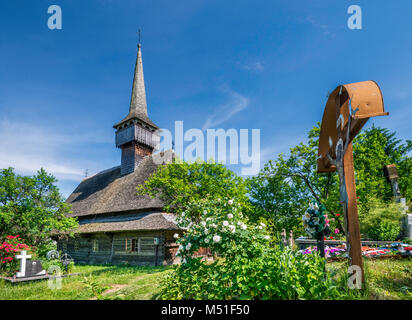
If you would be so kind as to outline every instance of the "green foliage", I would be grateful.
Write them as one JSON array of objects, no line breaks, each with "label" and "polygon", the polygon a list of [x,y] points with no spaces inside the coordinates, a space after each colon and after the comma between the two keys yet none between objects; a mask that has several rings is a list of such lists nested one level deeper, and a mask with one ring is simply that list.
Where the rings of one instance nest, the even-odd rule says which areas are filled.
[{"label": "green foliage", "polygon": [[28,252],[28,254],[35,258],[35,256],[30,247],[25,244],[23,239],[18,235],[14,236],[8,235],[0,246],[0,273],[9,276],[13,276],[19,269],[19,262],[15,257],[20,251],[24,250]]},{"label": "green foliage", "polygon": [[[274,249],[264,223],[254,224],[241,211],[242,205],[234,199],[225,198],[220,199],[195,201],[188,204],[185,211],[178,215],[178,225],[186,229],[182,238],[178,239],[179,247],[177,255],[181,257],[182,262],[163,282],[160,298],[165,299],[317,299],[331,297],[337,293],[331,282],[324,278],[324,261],[316,255],[302,255],[298,251]],[[208,248],[214,257],[214,261],[210,263],[201,258],[193,257],[195,252],[201,248]]]},{"label": "green foliage", "polygon": [[395,132],[391,132],[387,129],[373,126],[365,130],[356,137],[353,146],[356,184],[357,190],[356,190],[361,202],[367,201],[370,196],[382,199],[386,202],[392,201],[393,193],[391,185],[384,176],[383,171],[384,165],[392,164],[396,165],[399,177],[399,187],[402,197],[405,197],[408,201],[412,201],[412,160],[410,153],[412,150],[412,140],[406,140],[403,144],[401,139],[396,138]]},{"label": "green foliage", "polygon": [[180,244],[177,255],[183,259],[183,264],[191,264],[192,256],[199,248],[209,248],[212,253],[226,259],[230,260],[240,256],[247,258],[251,258],[255,256],[259,256],[268,245],[270,237],[265,230],[266,226],[263,222],[258,225],[250,224],[248,220],[241,211],[241,204],[234,199],[223,198],[214,200],[201,200],[188,204],[186,210],[179,215],[177,220],[179,227],[185,229],[184,236],[176,242]]},{"label": "green foliage", "polygon": [[327,209],[327,213],[332,215],[330,223],[332,229],[338,228],[342,230],[343,221],[335,214],[341,211],[339,202],[338,178],[336,173],[332,173],[325,175],[317,174],[317,151],[320,128],[319,124],[309,131],[307,143],[303,143],[291,148],[287,158],[282,153],[274,160],[270,160],[261,171],[258,175],[249,179],[249,193],[258,215],[264,216],[275,232],[279,232],[283,228],[287,230],[293,230],[295,235],[306,235],[301,222],[301,217],[310,202],[315,198],[317,202],[322,203]]},{"label": "green foliage", "polygon": [[175,267],[175,271],[167,276],[162,282],[162,290],[160,294],[160,299],[298,299],[332,299],[339,294],[330,279],[324,277],[324,260],[317,255],[303,255],[298,252],[287,249],[268,249],[261,255],[251,258],[239,256],[232,259],[220,259],[210,264],[194,258],[191,264],[180,265]]},{"label": "green foliage", "polygon": [[95,280],[93,278],[92,274],[90,274],[89,277],[85,276],[82,282],[85,284],[86,288],[92,292],[95,299],[99,300],[103,300],[103,292],[107,290],[110,287],[104,286],[103,286],[100,284]]},{"label": "green foliage", "polygon": [[400,206],[396,203],[385,203],[381,200],[369,196],[362,206],[360,206],[359,214],[361,233],[372,240],[392,241],[397,239],[400,234],[401,228],[401,223],[402,215]]},{"label": "green foliage", "polygon": [[137,187],[138,194],[147,194],[153,197],[158,197],[164,201],[165,205],[165,210],[169,212],[178,213],[184,211],[189,202],[205,199],[214,199],[228,197],[233,199],[236,198],[241,205],[245,215],[250,214],[251,208],[247,192],[246,184],[242,177],[238,176],[223,165],[214,163],[198,162],[192,163],[182,162],[160,166],[157,170],[144,184]]},{"label": "green foliage", "polygon": [[[282,229],[293,230],[295,235],[304,235],[304,231],[300,222],[300,217],[313,197],[326,207],[330,222],[330,229],[343,231],[343,223],[342,210],[339,199],[339,180],[336,173],[317,174],[317,151],[320,128],[320,123],[309,131],[307,141],[291,148],[287,158],[282,153],[274,160],[269,161],[258,175],[249,179],[249,191],[257,215],[266,217],[269,225],[273,226],[274,232],[278,232]],[[381,198],[387,203],[392,201],[393,197],[391,185],[386,180],[383,174],[383,166],[389,164],[395,164],[398,170],[399,180],[399,186],[402,196],[407,198],[408,202],[412,200],[412,159],[410,155],[412,148],[412,141],[408,140],[404,142],[396,138],[395,133],[383,128],[372,126],[361,133],[354,139],[353,143],[356,186],[360,204],[365,204],[370,196]]]},{"label": "green foliage", "polygon": [[54,231],[69,231],[77,227],[77,221],[73,218],[68,218],[64,215],[70,212],[70,206],[65,203],[56,185],[56,179],[51,175],[47,174],[45,170],[41,169],[33,176],[21,176],[16,174],[12,168],[0,170],[0,239],[10,234],[20,234],[28,245],[35,247],[47,246],[51,241],[50,235]]}]

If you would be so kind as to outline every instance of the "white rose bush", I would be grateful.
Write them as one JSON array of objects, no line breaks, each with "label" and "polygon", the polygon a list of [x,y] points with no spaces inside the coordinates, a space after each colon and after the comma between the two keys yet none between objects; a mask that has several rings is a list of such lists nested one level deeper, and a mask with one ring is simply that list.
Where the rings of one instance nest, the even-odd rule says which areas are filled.
[{"label": "white rose bush", "polygon": [[[181,260],[181,264],[174,266],[174,270],[161,281],[161,290],[159,298],[164,299],[323,299],[335,296],[337,292],[328,278],[324,276],[322,259],[317,255],[304,255],[290,249],[280,249],[273,241],[264,223],[251,223],[241,210],[242,205],[234,199],[222,199],[212,200],[199,200],[188,204],[184,211],[180,212],[177,219],[178,224],[184,231],[182,236],[176,236],[176,241],[179,245],[177,255]],[[208,248],[213,256],[213,260],[208,260],[203,257],[196,257],[195,253],[202,248]]]},{"label": "white rose bush", "polygon": [[196,202],[187,207],[183,214],[178,217],[178,226],[186,231],[183,237],[178,240],[179,248],[177,254],[182,260],[185,259],[186,263],[190,263],[194,259],[193,254],[201,248],[209,248],[214,255],[224,258],[232,259],[239,255],[251,257],[255,255],[261,254],[262,248],[267,247],[270,240],[270,236],[262,225],[255,227],[248,226],[249,223],[246,217],[241,213],[241,205],[232,199],[216,199],[218,200]]}]

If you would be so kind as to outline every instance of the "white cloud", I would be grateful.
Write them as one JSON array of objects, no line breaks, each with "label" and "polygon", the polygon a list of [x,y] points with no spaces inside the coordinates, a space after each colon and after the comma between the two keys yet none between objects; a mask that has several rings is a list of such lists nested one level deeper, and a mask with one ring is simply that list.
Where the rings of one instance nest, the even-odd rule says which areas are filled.
[{"label": "white cloud", "polygon": [[73,134],[69,132],[64,133],[60,130],[42,127],[22,122],[16,122],[3,119],[0,122],[0,168],[13,167],[18,172],[24,174],[33,174],[42,167],[47,171],[53,174],[59,179],[65,180],[80,181],[84,176],[84,167],[74,164],[75,159],[70,157],[70,150],[74,150],[79,144],[87,142],[95,142],[91,136],[85,135]]},{"label": "white cloud", "polygon": [[324,24],[320,22],[315,18],[311,16],[310,16],[308,17],[302,21],[302,20],[299,21],[303,22],[308,23],[312,25],[317,28],[318,28],[322,31],[324,35],[335,37],[335,33],[331,32],[329,25]]},{"label": "white cloud", "polygon": [[244,69],[248,71],[255,72],[263,72],[265,68],[264,67],[263,63],[259,62],[254,62],[242,65],[239,64],[240,68]]},{"label": "white cloud", "polygon": [[249,104],[249,99],[234,91],[230,90],[229,93],[229,101],[226,103],[217,107],[212,115],[208,117],[201,130],[206,130],[206,129],[215,127],[228,120],[241,111],[246,108]]}]

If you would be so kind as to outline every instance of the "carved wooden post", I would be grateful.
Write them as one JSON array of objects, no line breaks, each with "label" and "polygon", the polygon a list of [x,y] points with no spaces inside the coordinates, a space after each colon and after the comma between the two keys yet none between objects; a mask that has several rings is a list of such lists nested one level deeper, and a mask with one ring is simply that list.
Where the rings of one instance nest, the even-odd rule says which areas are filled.
[{"label": "carved wooden post", "polygon": [[293,231],[294,230],[290,230],[289,237],[289,247],[292,248],[293,248],[294,244]]},{"label": "carved wooden post", "polygon": [[347,244],[350,262],[349,260],[350,265],[356,265],[360,267],[362,271],[362,281],[364,281],[363,263],[361,247],[360,230],[358,216],[357,204],[356,189],[354,173],[353,153],[352,142],[348,146],[347,150],[344,156],[344,171],[347,196],[347,206],[345,215],[347,222],[345,226],[346,230]]},{"label": "carved wooden post", "polygon": [[353,156],[352,141],[370,117],[389,115],[384,110],[382,94],[378,85],[373,81],[366,81],[364,82],[354,83],[338,86],[329,96],[323,116],[319,139],[318,156],[318,173],[328,173],[337,171],[339,176],[340,190],[340,201],[342,205],[345,221],[345,233],[347,240],[347,248],[350,266],[360,266],[362,273],[362,282],[364,282],[358,215],[357,208]]},{"label": "carved wooden post", "polygon": [[282,246],[285,247],[287,246],[286,231],[285,229],[282,229],[281,235],[282,241]]}]

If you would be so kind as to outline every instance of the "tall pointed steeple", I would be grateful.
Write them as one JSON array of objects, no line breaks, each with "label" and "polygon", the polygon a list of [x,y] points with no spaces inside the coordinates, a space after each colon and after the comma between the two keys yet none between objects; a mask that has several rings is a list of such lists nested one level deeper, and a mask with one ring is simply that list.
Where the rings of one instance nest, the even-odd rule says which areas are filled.
[{"label": "tall pointed steeple", "polygon": [[138,45],[138,50],[135,68],[131,99],[129,111],[129,116],[134,116],[140,118],[148,118],[147,111],[146,94],[145,89],[143,68],[141,48],[140,41]]},{"label": "tall pointed steeple", "polygon": [[153,122],[149,119],[147,109],[146,94],[143,69],[142,54],[140,39],[139,39],[137,56],[135,65],[133,82],[132,91],[128,115],[121,121],[114,126],[115,129],[117,129],[129,120],[134,119],[138,119],[153,127],[158,128]]},{"label": "tall pointed steeple", "polygon": [[121,174],[127,174],[133,172],[137,167],[142,159],[146,156],[151,154],[156,144],[155,130],[159,128],[148,118],[144,79],[142,57],[140,40],[139,38],[138,50],[135,68],[129,111],[128,115],[124,119],[114,126],[116,130],[116,146],[122,149]]}]

